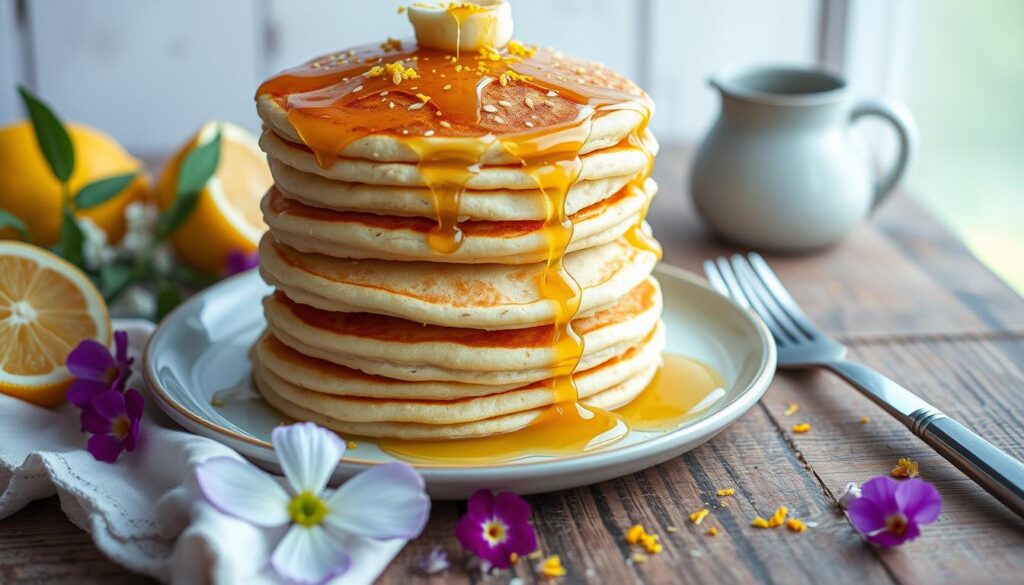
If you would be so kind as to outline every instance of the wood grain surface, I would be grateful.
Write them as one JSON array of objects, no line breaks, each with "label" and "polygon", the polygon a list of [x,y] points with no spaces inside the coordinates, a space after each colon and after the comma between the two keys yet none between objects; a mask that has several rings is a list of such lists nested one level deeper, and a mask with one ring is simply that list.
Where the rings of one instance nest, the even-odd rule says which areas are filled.
[{"label": "wood grain surface", "polygon": [[[830,374],[812,371],[780,373],[763,400],[739,421],[696,450],[644,472],[584,488],[530,497],[543,553],[560,555],[568,573],[560,583],[972,583],[1021,583],[1024,579],[1024,523],[878,408]],[[853,357],[893,377],[1013,455],[1024,459],[1024,301],[978,262],[946,229],[939,225],[907,197],[899,196],[839,245],[815,254],[767,257],[809,315],[825,329],[849,345]],[[0,583],[87,582],[117,583],[142,581],[102,558],[86,535],[65,520],[55,498],[34,504],[0,524]],[[882,551],[865,545],[834,505],[845,483],[888,472],[900,456],[919,460],[922,477],[936,484],[946,504],[938,522],[925,528],[923,537],[898,549]],[[670,150],[660,155],[655,175],[662,187],[649,219],[665,249],[665,262],[696,271],[704,258],[737,251],[717,241],[700,225],[685,197],[686,150]],[[465,508],[465,502],[436,502],[426,532],[404,550],[379,580],[385,584],[479,583],[462,568],[466,560],[453,537],[453,525]],[[627,561],[636,550],[624,542],[625,531],[638,522],[661,536],[665,550],[636,565]],[[753,516],[768,516],[779,505],[788,505],[792,515],[815,524],[804,533],[750,527]],[[453,570],[430,579],[411,574],[412,563],[437,543],[452,557]],[[525,583],[543,581],[526,558],[514,570]],[[690,523],[688,515],[705,506],[712,512],[700,527]],[[812,431],[796,435],[790,428],[797,422],[810,422]],[[733,497],[717,498],[717,489],[735,487]],[[798,413],[785,415],[790,403],[799,404]],[[710,526],[719,528],[716,537],[705,534]]]}]

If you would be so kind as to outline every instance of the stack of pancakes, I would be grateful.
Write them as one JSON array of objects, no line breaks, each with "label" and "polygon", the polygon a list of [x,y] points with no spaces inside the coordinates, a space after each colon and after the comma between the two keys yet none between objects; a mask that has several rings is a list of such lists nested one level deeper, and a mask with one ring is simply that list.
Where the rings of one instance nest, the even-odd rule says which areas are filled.
[{"label": "stack of pancakes", "polygon": [[[560,306],[546,286],[546,273],[560,263],[582,291],[571,325],[583,342],[573,377],[582,404],[610,410],[630,402],[647,386],[660,364],[664,340],[659,286],[651,275],[658,253],[634,242],[647,229],[642,219],[657,187],[648,177],[655,142],[645,133],[646,109],[591,107],[539,83],[493,81],[480,90],[475,119],[451,117],[442,99],[424,101],[417,93],[431,87],[441,96],[441,86],[426,79],[435,68],[418,52],[420,80],[370,89],[369,81],[329,78],[318,84],[309,80],[332,66],[368,69],[396,58],[382,45],[325,56],[267,82],[256,98],[266,128],[261,140],[276,182],[262,202],[269,231],[260,244],[260,275],[277,290],[264,301],[267,329],[252,351],[256,384],[268,402],[293,418],[310,420],[344,434],[405,439],[467,438],[507,432],[527,426],[557,400],[551,380],[560,357],[555,346]],[[556,135],[585,123],[587,132],[579,147],[578,176],[567,191],[540,187],[540,157],[523,162],[511,154],[507,137]],[[336,142],[336,151],[325,151],[316,115],[302,116],[298,106],[340,86],[346,95],[362,92],[367,97],[332,103],[333,113],[367,120],[354,139]],[[516,64],[588,69],[586,82],[641,102],[647,98],[633,83],[599,66],[542,50]],[[437,167],[424,164],[428,153],[476,141],[476,160],[455,195],[437,186]],[[442,208],[455,206],[458,240],[440,250],[436,243]],[[374,116],[393,116],[397,111],[409,117],[401,127],[372,128]],[[562,205],[572,225],[552,226],[555,205]],[[572,230],[566,247],[553,242],[553,230]],[[353,132],[351,123],[337,132]]]}]

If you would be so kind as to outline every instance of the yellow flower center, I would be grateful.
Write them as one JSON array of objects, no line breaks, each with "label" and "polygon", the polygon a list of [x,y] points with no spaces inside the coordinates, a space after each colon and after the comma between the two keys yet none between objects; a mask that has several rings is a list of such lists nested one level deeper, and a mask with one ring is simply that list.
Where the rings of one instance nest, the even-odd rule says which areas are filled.
[{"label": "yellow flower center", "polygon": [[895,535],[902,535],[907,531],[908,525],[907,518],[902,514],[897,513],[886,518],[886,531]]},{"label": "yellow flower center", "polygon": [[322,521],[329,512],[329,508],[323,500],[311,492],[305,491],[295,496],[290,502],[288,508],[288,512],[294,523],[302,526],[309,527],[317,525]]},{"label": "yellow flower center", "polygon": [[114,436],[120,440],[127,438],[131,430],[131,422],[125,415],[112,421],[111,427],[111,431]]},{"label": "yellow flower center", "polygon": [[499,544],[505,541],[507,536],[507,526],[498,519],[493,519],[484,524],[484,537],[491,546]]}]

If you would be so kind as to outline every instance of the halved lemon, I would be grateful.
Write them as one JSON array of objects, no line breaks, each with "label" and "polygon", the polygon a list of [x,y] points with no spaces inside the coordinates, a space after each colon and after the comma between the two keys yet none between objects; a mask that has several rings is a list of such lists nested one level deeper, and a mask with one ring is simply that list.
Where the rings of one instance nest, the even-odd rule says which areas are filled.
[{"label": "halved lemon", "polygon": [[157,196],[160,207],[166,209],[174,200],[179,167],[186,154],[193,148],[212,139],[219,127],[222,133],[220,157],[216,172],[203,190],[193,213],[171,237],[175,252],[186,263],[207,273],[216,275],[224,273],[228,256],[234,251],[249,253],[255,251],[260,238],[267,228],[263,222],[260,201],[273,182],[264,153],[260,150],[256,138],[240,127],[224,122],[208,122],[174,157],[164,170],[157,185]]},{"label": "halved lemon", "polygon": [[64,366],[67,355],[80,341],[92,338],[109,347],[111,336],[111,322],[103,298],[84,273],[66,261],[41,248],[13,241],[0,241],[0,392],[46,407],[57,405],[64,399],[65,391],[74,378]]}]

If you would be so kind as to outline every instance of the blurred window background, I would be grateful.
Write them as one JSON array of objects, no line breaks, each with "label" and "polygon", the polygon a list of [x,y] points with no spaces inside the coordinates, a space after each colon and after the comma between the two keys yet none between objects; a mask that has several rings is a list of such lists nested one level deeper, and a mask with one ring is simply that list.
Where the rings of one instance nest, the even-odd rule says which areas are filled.
[{"label": "blurred window background", "polygon": [[[713,120],[719,104],[705,82],[712,72],[727,65],[764,62],[818,63],[842,69],[857,94],[905,100],[918,120],[922,147],[904,187],[962,237],[975,253],[1021,292],[1024,285],[1024,0],[771,0],[512,0],[518,38],[604,63],[636,79],[658,102],[653,128],[665,147],[693,145]],[[13,84],[24,83],[53,104],[65,117],[99,127],[144,158],[157,159],[167,155],[207,119],[219,117],[258,131],[252,98],[259,81],[280,69],[350,45],[411,36],[411,27],[395,9],[406,2],[387,0],[178,0],[173,2],[0,0],[0,125],[22,116]],[[891,138],[882,127],[866,127],[883,158],[891,151]]]}]

